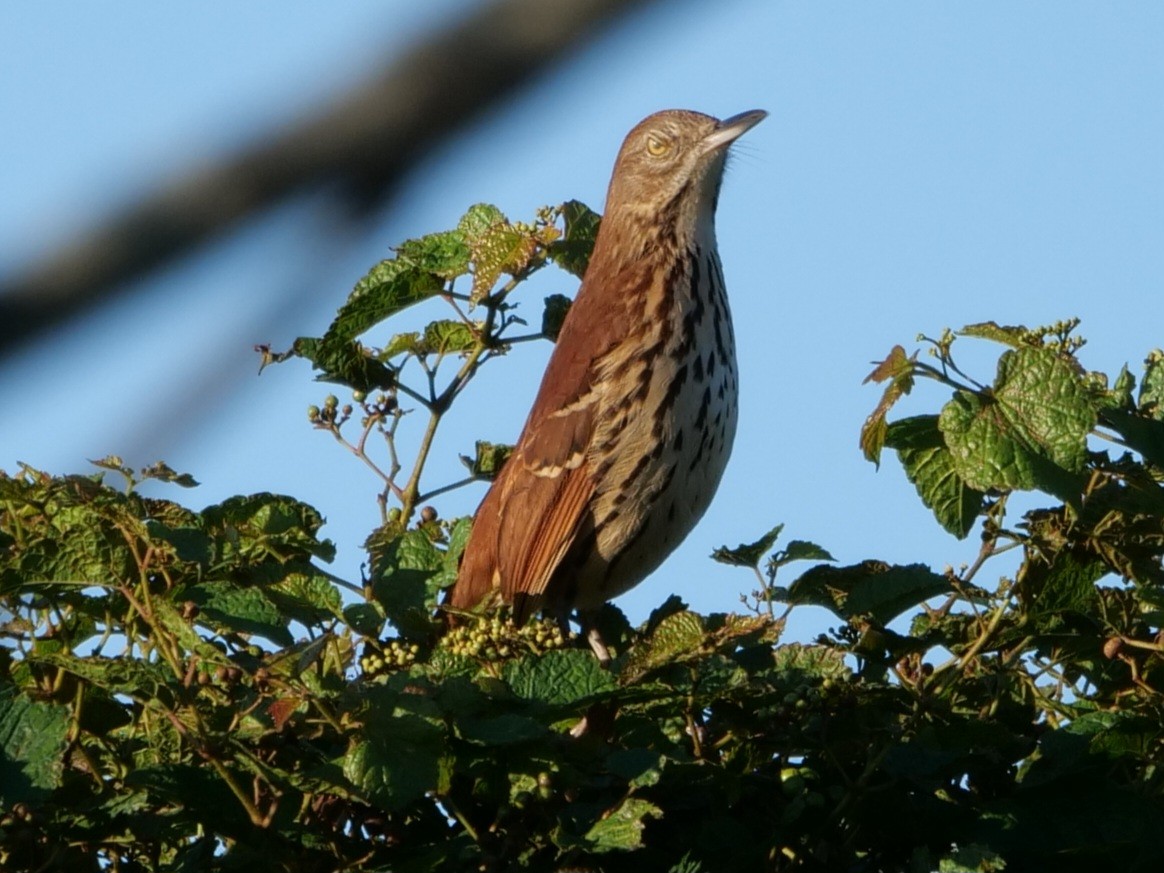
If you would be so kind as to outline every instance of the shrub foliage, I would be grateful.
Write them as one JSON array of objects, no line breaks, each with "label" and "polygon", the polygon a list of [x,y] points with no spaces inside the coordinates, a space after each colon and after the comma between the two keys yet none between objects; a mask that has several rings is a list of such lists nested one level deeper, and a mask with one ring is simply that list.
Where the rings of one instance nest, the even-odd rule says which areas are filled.
[{"label": "shrub foliage", "polygon": [[[569,300],[550,296],[539,324],[525,330],[513,297],[528,276],[550,264],[581,275],[599,216],[572,202],[521,225],[478,205],[451,231],[409,241],[362,279],[323,336],[298,339],[287,353],[261,348],[265,363],[303,357],[353,399],[325,398],[308,419],[354,452],[381,481],[382,524],[369,536],[366,578],[346,582],[323,569],[334,553],[313,507],[273,492],[236,497],[198,511],[138,493],[142,479],[196,484],[162,464],[138,472],[109,457],[96,475],[54,477],[25,466],[0,478],[0,867],[6,870],[600,870],[604,871],[1158,869],[1164,860],[1164,634],[1164,355],[1155,351],[1135,376],[1126,367],[1112,380],[1083,366],[1073,321],[1032,330],[983,323],[891,351],[870,376],[885,392],[861,431],[861,448],[874,463],[890,448],[939,524],[957,538],[978,537],[977,559],[957,569],[867,561],[839,567],[820,545],[782,538],[782,529],[712,556],[755,577],[741,614],[698,615],[672,596],[637,628],[608,606],[602,624],[616,657],[608,669],[551,623],[516,628],[502,613],[487,614],[441,636],[436,601],[455,575],[469,520],[443,520],[431,502],[459,482],[425,489],[422,474],[435,431],[480,367],[522,341],[555,337]],[[807,604],[830,610],[838,626],[812,642],[780,639],[788,611]],[[955,342],[990,341],[1001,349],[993,378],[964,374],[954,359]],[[890,420],[893,404],[923,382],[939,388],[937,412]],[[421,303],[448,312],[419,332],[380,334],[395,313]],[[490,477],[505,460],[506,447],[478,442],[464,481]],[[422,428],[416,457],[400,458],[394,439],[401,424]],[[1006,505],[1014,492],[1032,492],[1041,506],[1012,519]],[[1012,576],[991,572],[1006,551]],[[795,579],[790,563],[813,563]]]}]

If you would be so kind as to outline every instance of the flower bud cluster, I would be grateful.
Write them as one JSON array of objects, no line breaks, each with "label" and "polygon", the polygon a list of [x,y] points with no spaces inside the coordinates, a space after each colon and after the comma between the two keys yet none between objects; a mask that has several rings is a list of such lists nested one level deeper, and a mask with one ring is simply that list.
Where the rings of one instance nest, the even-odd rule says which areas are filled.
[{"label": "flower bud cluster", "polygon": [[363,655],[360,659],[360,666],[365,675],[372,676],[396,670],[406,669],[415,663],[420,650],[418,645],[393,638],[378,645],[368,644]]},{"label": "flower bud cluster", "polygon": [[453,628],[442,639],[441,644],[454,654],[490,661],[505,659],[529,652],[539,654],[554,649],[562,648],[567,641],[559,625],[550,619],[532,620],[519,627],[512,618],[494,615],[483,616],[476,620]]}]

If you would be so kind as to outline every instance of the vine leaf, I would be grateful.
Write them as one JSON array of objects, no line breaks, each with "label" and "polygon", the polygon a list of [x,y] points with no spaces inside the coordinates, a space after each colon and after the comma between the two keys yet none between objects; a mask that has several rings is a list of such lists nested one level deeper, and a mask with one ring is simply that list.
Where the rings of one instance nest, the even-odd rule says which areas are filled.
[{"label": "vine leaf", "polygon": [[973,527],[985,500],[984,492],[970,487],[956,471],[953,458],[943,439],[936,415],[922,415],[894,421],[887,429],[885,444],[896,450],[907,477],[915,487],[924,504],[931,509],[942,527],[960,539],[965,538]]},{"label": "vine leaf", "polygon": [[564,222],[564,230],[561,238],[551,243],[548,248],[549,258],[558,266],[581,279],[585,274],[601,220],[601,216],[579,201],[570,199],[560,207]]},{"label": "vine leaf", "polygon": [[776,525],[760,538],[751,543],[741,544],[734,548],[720,546],[712,552],[711,557],[715,561],[732,566],[736,566],[752,568],[757,566],[762,558],[773,546],[784,528],[784,523]]},{"label": "vine leaf", "polygon": [[1051,349],[1025,348],[1006,352],[1001,356],[993,389],[988,392],[958,391],[942,410],[938,423],[949,449],[954,470],[970,487],[981,492],[1043,489],[1068,501],[1077,502],[1081,484],[1075,474],[1081,472],[1086,458],[1088,433],[1096,426],[1097,413],[1075,365]]},{"label": "vine leaf", "polygon": [[865,458],[879,467],[881,450],[886,438],[887,427],[886,416],[896,402],[911,391],[914,383],[914,367],[917,355],[907,356],[902,346],[895,345],[888,356],[867,376],[863,383],[889,381],[876,408],[867,418],[861,429],[859,442]]},{"label": "vine leaf", "polygon": [[15,686],[0,686],[0,801],[10,810],[15,803],[39,800],[61,784],[64,754],[68,745],[69,711],[66,707],[33,700],[17,691]]},{"label": "vine leaf", "polygon": [[951,591],[950,581],[921,564],[891,565],[879,561],[871,560],[854,565],[839,567],[819,565],[810,569],[788,587],[787,603],[822,606],[846,620],[866,615],[882,626],[887,624],[903,612],[935,596]]}]

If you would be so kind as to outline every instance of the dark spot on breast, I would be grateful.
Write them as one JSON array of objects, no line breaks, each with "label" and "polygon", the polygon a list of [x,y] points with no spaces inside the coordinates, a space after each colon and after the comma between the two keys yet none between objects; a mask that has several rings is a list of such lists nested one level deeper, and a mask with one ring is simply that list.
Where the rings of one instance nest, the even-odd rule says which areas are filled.
[{"label": "dark spot on breast", "polygon": [[685,363],[676,372],[674,377],[669,385],[660,410],[659,411],[659,416],[669,414],[678,396],[688,377],[688,368]]},{"label": "dark spot on breast", "polygon": [[[635,465],[627,477],[626,482],[632,485],[640,477],[652,460],[652,454],[645,454],[640,456]],[[618,499],[628,493],[628,489],[624,488],[618,492],[616,499],[616,503],[621,503],[622,501]]]},{"label": "dark spot on breast", "polygon": [[705,390],[700,402],[700,406],[695,421],[695,425],[697,429],[703,429],[706,423],[711,399],[711,390],[709,385]]},{"label": "dark spot on breast", "polygon": [[688,469],[692,473],[703,458],[703,454],[707,445],[709,435],[708,431],[704,430],[701,437],[700,443],[695,454],[690,463]]}]

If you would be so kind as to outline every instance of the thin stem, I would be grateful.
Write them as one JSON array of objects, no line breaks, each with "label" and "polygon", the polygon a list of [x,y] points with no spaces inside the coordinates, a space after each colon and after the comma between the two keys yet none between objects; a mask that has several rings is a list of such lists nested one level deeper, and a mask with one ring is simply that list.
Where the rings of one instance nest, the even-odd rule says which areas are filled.
[{"label": "thin stem", "polygon": [[913,366],[915,373],[942,383],[957,390],[973,392],[981,391],[983,387],[974,380],[955,370],[972,385],[963,384],[950,377],[948,373],[929,364],[919,361],[914,361]]},{"label": "thin stem", "polygon": [[441,795],[439,798],[441,803],[453,816],[461,825],[472,840],[476,843],[480,844],[480,837],[477,831],[460,810],[456,803],[447,795]]},{"label": "thin stem", "polygon": [[417,458],[411,475],[399,496],[402,502],[401,513],[402,520],[406,525],[410,520],[419,498],[419,483],[422,471],[432,447],[436,432],[442,417],[441,413],[434,411],[429,415],[429,420],[417,451]]},{"label": "thin stem", "polygon": [[403,394],[412,399],[426,408],[431,410],[432,406],[432,401],[413,389],[403,383],[397,382],[395,386],[396,391]]},{"label": "thin stem", "polygon": [[402,498],[402,492],[394,482],[395,471],[391,473],[385,473],[371,458],[365,451],[366,441],[375,422],[375,417],[370,417],[368,425],[366,425],[360,438],[356,444],[350,443],[335,426],[328,428],[336,440],[358,458],[373,471],[398,498]]},{"label": "thin stem", "polygon": [[513,345],[525,342],[547,339],[546,335],[541,332],[512,337],[498,337],[499,340],[507,345]]},{"label": "thin stem", "polygon": [[436,497],[479,481],[481,477],[471,475],[462,479],[434,489],[417,497],[417,502],[421,503],[427,502]]},{"label": "thin stem", "polygon": [[459,318],[466,326],[475,331],[477,329],[475,324],[471,321],[456,302],[459,299],[467,302],[471,299],[465,295],[454,295],[452,292],[441,295],[444,300],[453,308]]}]

